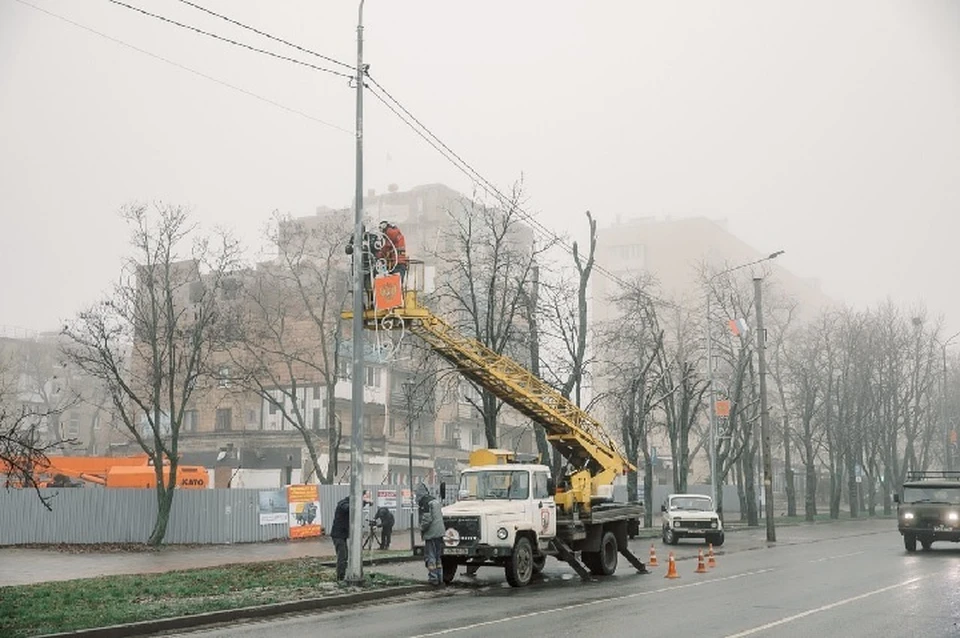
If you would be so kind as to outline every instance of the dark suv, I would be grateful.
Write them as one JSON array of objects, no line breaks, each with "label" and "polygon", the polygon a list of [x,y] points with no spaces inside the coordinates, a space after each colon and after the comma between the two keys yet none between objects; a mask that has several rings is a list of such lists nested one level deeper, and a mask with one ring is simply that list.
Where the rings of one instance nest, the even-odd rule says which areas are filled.
[{"label": "dark suv", "polygon": [[908,473],[900,494],[895,494],[894,499],[898,506],[898,528],[903,537],[905,548],[908,552],[915,552],[918,540],[924,551],[928,551],[934,541],[960,542],[960,471],[916,471]]}]

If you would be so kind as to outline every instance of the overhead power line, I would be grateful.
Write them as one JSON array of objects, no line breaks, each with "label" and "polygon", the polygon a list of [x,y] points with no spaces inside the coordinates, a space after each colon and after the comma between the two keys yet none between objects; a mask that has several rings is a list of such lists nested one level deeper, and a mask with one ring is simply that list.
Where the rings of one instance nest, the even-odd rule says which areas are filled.
[{"label": "overhead power line", "polygon": [[183,3],[196,9],[267,38],[295,49],[349,69],[356,68],[350,64],[319,53],[301,46],[282,38],[276,36],[209,9],[189,0],[179,0]]},{"label": "overhead power line", "polygon": [[322,125],[338,130],[350,135],[354,135],[353,131],[316,117],[298,109],[286,105],[238,86],[232,84],[131,44],[38,6],[25,0],[15,0],[21,4],[102,38],[205,79],[258,100]]},{"label": "overhead power line", "polygon": [[[572,255],[574,247],[547,227],[516,203],[512,201],[495,186],[454,151],[429,129],[372,77],[368,75],[370,81],[383,96],[368,87],[371,93],[408,126],[463,173],[478,184],[485,192],[498,199],[502,204],[514,208],[522,218],[535,227],[544,235],[562,247]],[[625,288],[632,288],[631,284],[612,272],[595,262],[593,269]]]},{"label": "overhead power line", "polygon": [[189,25],[118,0],[106,0],[111,3],[124,8],[178,27],[255,52],[302,66],[352,80],[353,75],[317,65],[247,44]]}]

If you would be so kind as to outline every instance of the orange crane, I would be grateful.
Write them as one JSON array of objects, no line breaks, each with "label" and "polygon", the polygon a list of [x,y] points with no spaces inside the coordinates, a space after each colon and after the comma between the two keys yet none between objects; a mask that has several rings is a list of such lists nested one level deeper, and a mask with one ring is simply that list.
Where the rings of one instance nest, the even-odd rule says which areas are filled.
[{"label": "orange crane", "polygon": [[[147,455],[122,457],[68,456],[49,456],[46,463],[36,463],[33,474],[39,487],[61,487],[76,486],[67,479],[76,479],[110,488],[156,488],[156,477],[154,466]],[[176,486],[185,489],[206,489],[209,485],[209,473],[203,466],[178,466]],[[163,471],[164,482],[169,479],[169,467],[166,462]],[[7,468],[0,464],[0,473],[9,473]]]}]

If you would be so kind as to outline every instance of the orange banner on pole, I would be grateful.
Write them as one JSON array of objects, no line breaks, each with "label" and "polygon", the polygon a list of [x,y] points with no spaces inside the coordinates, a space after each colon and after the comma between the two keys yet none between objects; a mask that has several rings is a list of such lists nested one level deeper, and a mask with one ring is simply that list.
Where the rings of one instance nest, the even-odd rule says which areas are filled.
[{"label": "orange banner on pole", "polygon": [[403,305],[401,282],[400,274],[393,274],[376,277],[374,281],[374,302],[376,310],[387,310],[399,307]]},{"label": "orange banner on pole", "polygon": [[730,400],[718,400],[715,405],[716,409],[716,416],[721,417],[729,417],[730,411]]}]

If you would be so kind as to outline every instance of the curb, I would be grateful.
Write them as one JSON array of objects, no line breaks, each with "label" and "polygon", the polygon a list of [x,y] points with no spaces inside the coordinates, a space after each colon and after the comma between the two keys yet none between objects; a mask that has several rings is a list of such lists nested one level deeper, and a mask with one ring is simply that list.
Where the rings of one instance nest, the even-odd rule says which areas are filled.
[{"label": "curb", "polygon": [[431,590],[430,586],[425,584],[384,588],[348,594],[262,605],[169,618],[43,635],[37,638],[125,638],[154,634],[165,631],[191,629],[207,625],[233,622],[242,619],[259,619],[284,614],[315,611],[387,598],[404,596],[409,594]]}]

